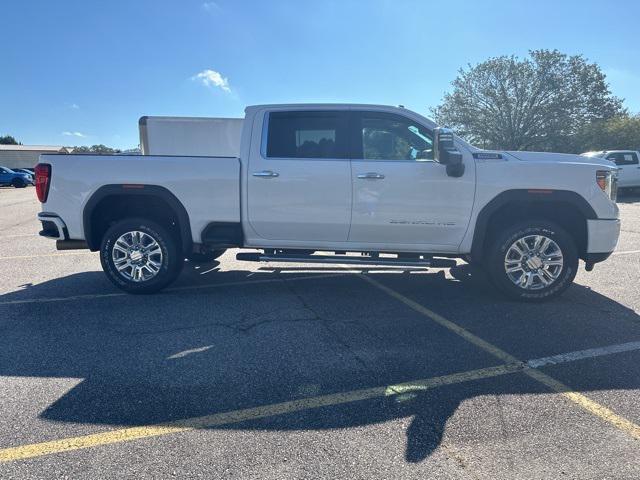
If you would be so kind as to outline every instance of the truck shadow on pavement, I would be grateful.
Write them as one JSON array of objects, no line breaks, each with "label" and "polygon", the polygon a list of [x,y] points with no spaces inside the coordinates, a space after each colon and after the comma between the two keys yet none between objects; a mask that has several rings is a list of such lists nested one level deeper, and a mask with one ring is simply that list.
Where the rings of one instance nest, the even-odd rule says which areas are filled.
[{"label": "truck shadow on pavement", "polygon": [[[41,412],[41,418],[61,422],[118,426],[151,424],[372,387],[383,386],[499,365],[500,361],[383,293],[357,276],[332,270],[289,267],[273,271],[215,272],[217,265],[188,267],[174,290],[151,296],[128,296],[111,288],[101,272],[78,273],[0,296],[0,376],[82,378],[79,383]],[[465,266],[452,270],[454,280],[441,273],[400,273],[377,268],[365,273],[523,360],[589,348],[640,340],[640,318],[633,310],[584,286],[574,285],[561,299],[542,305],[514,304],[492,294],[484,279]],[[502,396],[550,393],[546,388],[518,372],[507,375],[299,411],[212,428],[222,429],[291,430],[340,429],[410,418],[404,455],[407,462],[421,462],[441,444],[445,429],[454,416],[459,427],[486,439],[508,435],[509,426],[500,407]],[[640,388],[640,372],[617,365],[618,355],[601,360],[598,368],[574,371],[570,363],[550,372],[580,392]],[[482,419],[455,415],[462,402],[481,403],[486,414]],[[548,420],[548,412],[530,415],[530,429]],[[74,300],[47,301],[46,299],[85,295]]]}]

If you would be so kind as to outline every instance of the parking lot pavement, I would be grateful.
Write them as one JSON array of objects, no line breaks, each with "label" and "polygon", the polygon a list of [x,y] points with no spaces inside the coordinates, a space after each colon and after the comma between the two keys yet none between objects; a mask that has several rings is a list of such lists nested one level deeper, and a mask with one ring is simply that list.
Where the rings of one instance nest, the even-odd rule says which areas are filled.
[{"label": "parking lot pavement", "polygon": [[160,478],[169,476],[219,478],[527,478],[639,478],[640,470],[640,197],[621,197],[622,235],[616,254],[589,273],[580,271],[575,284],[560,299],[541,305],[511,303],[493,293],[484,278],[463,265],[450,272],[388,269],[346,270],[337,267],[237,262],[232,250],[211,265],[187,265],[179,281],[162,294],[132,297],[116,290],[102,274],[96,253],[55,251],[54,243],[38,237],[34,189],[0,190],[0,478]]}]

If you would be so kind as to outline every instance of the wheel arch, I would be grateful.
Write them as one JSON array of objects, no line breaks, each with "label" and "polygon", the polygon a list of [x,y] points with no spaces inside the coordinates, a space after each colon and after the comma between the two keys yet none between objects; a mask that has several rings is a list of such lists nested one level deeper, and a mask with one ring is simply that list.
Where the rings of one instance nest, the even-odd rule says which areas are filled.
[{"label": "wheel arch", "polygon": [[592,207],[582,196],[575,192],[563,190],[516,189],[502,192],[485,205],[478,215],[473,237],[471,253],[473,259],[478,260],[483,258],[487,243],[495,229],[509,224],[513,221],[522,220],[527,218],[546,219],[557,223],[568,231],[576,243],[581,258],[586,255],[587,241],[587,219],[596,219],[597,215]]},{"label": "wheel arch", "polygon": [[[176,231],[179,237],[183,252],[188,253],[192,251],[193,243],[189,216],[184,206],[177,197],[166,188],[158,185],[149,185],[109,184],[101,187],[93,193],[85,205],[83,211],[83,229],[86,242],[91,251],[99,250],[102,236],[106,230],[104,225],[98,221],[106,222],[110,220],[121,219],[137,216],[145,216],[145,212],[140,213],[142,206],[156,207],[147,212],[148,218],[158,221],[158,206],[166,206],[170,210],[162,212],[165,220],[170,219],[175,223]],[[114,218],[95,218],[110,201],[116,201],[121,208],[123,202],[127,202],[127,214],[119,215],[120,211],[109,212]],[[138,207],[133,209],[129,211],[129,207]]]}]

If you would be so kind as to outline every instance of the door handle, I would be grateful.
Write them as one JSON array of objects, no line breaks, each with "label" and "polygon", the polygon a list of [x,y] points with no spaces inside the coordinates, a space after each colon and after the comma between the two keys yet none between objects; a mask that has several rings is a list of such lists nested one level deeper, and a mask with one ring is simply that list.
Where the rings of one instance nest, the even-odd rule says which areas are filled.
[{"label": "door handle", "polygon": [[374,172],[369,172],[365,173],[356,175],[358,179],[384,179],[385,175]]},{"label": "door handle", "polygon": [[252,174],[254,177],[273,178],[277,177],[280,175],[276,172],[275,172],[268,170],[265,170],[261,171],[255,172]]}]

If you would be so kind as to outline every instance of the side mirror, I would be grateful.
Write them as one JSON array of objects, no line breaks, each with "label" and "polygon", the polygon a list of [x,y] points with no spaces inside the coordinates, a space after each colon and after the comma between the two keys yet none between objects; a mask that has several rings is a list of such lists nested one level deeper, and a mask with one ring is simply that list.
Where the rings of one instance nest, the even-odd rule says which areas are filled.
[{"label": "side mirror", "polygon": [[462,162],[462,154],[455,148],[453,131],[451,129],[438,127],[434,131],[434,159],[441,164],[446,166],[447,175],[454,177],[461,177],[464,173],[464,165]]}]

